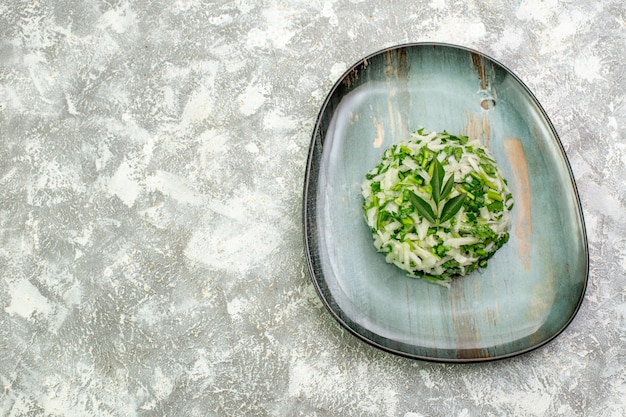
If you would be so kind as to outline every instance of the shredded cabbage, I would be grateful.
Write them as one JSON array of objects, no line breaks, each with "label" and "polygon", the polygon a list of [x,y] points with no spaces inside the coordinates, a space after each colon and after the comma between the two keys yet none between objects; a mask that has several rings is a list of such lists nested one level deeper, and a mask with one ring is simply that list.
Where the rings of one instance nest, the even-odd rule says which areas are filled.
[{"label": "shredded cabbage", "polygon": [[431,132],[421,129],[412,133],[408,140],[393,145],[385,151],[379,165],[367,173],[362,186],[364,217],[371,230],[375,248],[386,255],[385,259],[407,272],[409,276],[419,277],[445,285],[455,276],[462,276],[487,265],[487,260],[508,241],[510,220],[509,213],[513,206],[513,198],[501,173],[489,150],[465,136]]}]

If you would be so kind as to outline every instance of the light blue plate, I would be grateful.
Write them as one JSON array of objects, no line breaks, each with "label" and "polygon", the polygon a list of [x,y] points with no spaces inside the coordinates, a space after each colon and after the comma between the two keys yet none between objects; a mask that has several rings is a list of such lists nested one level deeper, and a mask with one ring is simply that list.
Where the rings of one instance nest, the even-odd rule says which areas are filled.
[{"label": "light blue plate", "polygon": [[[549,119],[531,92],[515,75],[495,61],[476,51],[446,44],[410,44],[384,50],[363,59],[342,76],[324,102],[313,135],[306,173],[303,210],[305,242],[311,275],[321,298],[335,318],[356,336],[384,350],[414,358],[450,362],[470,362],[504,358],[532,350],[555,338],[573,319],[583,299],[588,276],[588,249],[580,202],[568,162],[560,141]],[[367,171],[374,167],[387,147],[408,137],[410,132],[420,127],[478,138],[489,147],[508,181],[515,200],[510,240],[489,262],[487,268],[453,280],[450,289],[422,280],[410,278],[375,251],[370,232],[363,218],[360,186]]]}]

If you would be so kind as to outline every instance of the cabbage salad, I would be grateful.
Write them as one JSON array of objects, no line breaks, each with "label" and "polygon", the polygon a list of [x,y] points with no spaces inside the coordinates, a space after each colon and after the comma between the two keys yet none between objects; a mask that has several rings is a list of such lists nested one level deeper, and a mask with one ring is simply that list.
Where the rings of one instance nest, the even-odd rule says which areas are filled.
[{"label": "cabbage salad", "polygon": [[509,240],[510,212],[513,206],[513,199],[506,182],[489,150],[476,141],[469,141],[467,136],[430,132],[421,129],[412,133],[409,139],[393,145],[385,151],[379,164],[367,174],[362,186],[364,217],[371,230],[375,248],[386,255],[386,261],[394,264],[413,277],[419,277],[445,285],[455,276],[462,276],[487,265],[487,260]]}]

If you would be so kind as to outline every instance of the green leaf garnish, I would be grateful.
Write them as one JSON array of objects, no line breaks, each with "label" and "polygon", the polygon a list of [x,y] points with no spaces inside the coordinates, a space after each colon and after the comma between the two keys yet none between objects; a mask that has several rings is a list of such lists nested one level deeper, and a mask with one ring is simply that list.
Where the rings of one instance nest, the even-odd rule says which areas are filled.
[{"label": "green leaf garnish", "polygon": [[412,192],[410,192],[410,198],[411,202],[422,216],[431,223],[434,224],[436,223],[436,220],[434,212],[430,204],[423,199]]},{"label": "green leaf garnish", "polygon": [[440,223],[443,223],[452,218],[461,208],[466,197],[466,194],[460,194],[447,201],[441,212],[440,220],[439,218]]},{"label": "green leaf garnish", "polygon": [[430,193],[436,210],[433,209],[430,203],[415,194],[411,192],[410,197],[412,203],[421,215],[432,224],[436,226],[452,218],[461,208],[466,197],[465,193],[448,200],[440,211],[440,203],[446,199],[451,192],[454,186],[454,175],[450,176],[444,185],[443,182],[445,171],[442,165],[435,155],[429,168],[429,174],[431,175],[430,186],[431,190]]},{"label": "green leaf garnish", "polygon": [[454,175],[451,175],[441,191],[440,196],[440,200],[445,200],[452,190],[454,183]]},{"label": "green leaf garnish", "polygon": [[430,184],[432,188],[432,196],[436,206],[438,206],[441,199],[441,195],[443,180],[445,172],[443,167],[435,155],[433,159],[432,177],[431,178]]}]

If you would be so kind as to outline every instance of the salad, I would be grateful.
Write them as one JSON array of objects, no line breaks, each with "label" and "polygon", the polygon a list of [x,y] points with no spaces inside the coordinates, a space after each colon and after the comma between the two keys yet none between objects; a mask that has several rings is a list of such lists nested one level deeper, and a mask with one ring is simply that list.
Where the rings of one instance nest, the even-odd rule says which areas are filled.
[{"label": "salad", "polygon": [[386,261],[395,264],[409,275],[448,285],[452,277],[465,275],[477,269],[486,267],[488,259],[509,240],[510,212],[513,206],[513,198],[501,173],[489,150],[476,141],[469,141],[468,137],[427,131],[421,129],[412,133],[409,139],[393,145],[385,151],[379,164],[367,173],[362,186],[364,217],[371,230],[375,248],[386,255]]}]

